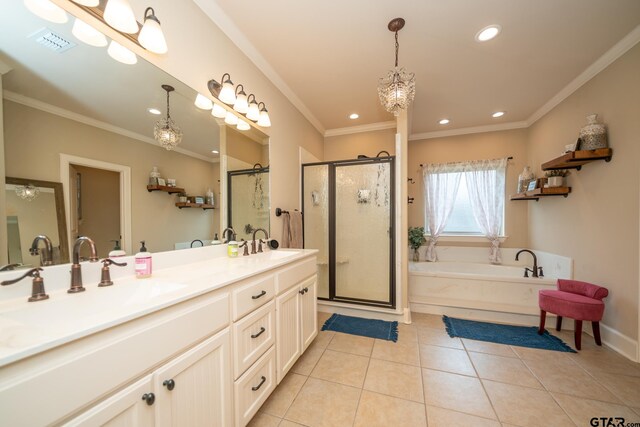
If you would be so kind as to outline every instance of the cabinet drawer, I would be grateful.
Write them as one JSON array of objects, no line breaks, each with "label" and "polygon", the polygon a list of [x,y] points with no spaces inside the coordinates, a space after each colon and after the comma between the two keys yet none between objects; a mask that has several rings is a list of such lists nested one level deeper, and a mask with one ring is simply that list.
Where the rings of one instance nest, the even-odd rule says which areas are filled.
[{"label": "cabinet drawer", "polygon": [[248,315],[233,325],[234,359],[234,378],[237,378],[253,364],[275,341],[275,302],[273,300],[266,305]]},{"label": "cabinet drawer", "polygon": [[275,278],[272,274],[256,280],[250,281],[243,285],[241,285],[232,292],[233,317],[233,321],[236,321],[255,309],[260,307],[272,300],[275,294]]},{"label": "cabinet drawer", "polygon": [[236,426],[241,427],[245,427],[274,389],[276,384],[275,348],[271,347],[268,352],[264,355],[239,379],[235,382],[235,396]]},{"label": "cabinet drawer", "polygon": [[276,295],[278,295],[312,275],[317,273],[316,257],[312,257],[302,261],[290,267],[281,270],[277,275]]}]

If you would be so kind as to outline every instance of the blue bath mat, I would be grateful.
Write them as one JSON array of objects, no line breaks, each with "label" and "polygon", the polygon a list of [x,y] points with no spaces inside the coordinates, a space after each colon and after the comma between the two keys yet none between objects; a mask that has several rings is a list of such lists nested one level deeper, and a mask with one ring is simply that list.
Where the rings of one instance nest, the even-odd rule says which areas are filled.
[{"label": "blue bath mat", "polygon": [[537,335],[538,328],[534,327],[516,326],[490,323],[452,318],[443,315],[443,320],[446,326],[446,329],[450,337],[457,337],[470,339],[524,347],[574,353],[576,352],[558,337],[551,335],[545,330],[543,335]]},{"label": "blue bath mat", "polygon": [[398,321],[387,321],[354,317],[337,314],[333,314],[323,325],[322,330],[330,330],[338,332],[356,335],[387,340],[396,342],[398,338]]}]

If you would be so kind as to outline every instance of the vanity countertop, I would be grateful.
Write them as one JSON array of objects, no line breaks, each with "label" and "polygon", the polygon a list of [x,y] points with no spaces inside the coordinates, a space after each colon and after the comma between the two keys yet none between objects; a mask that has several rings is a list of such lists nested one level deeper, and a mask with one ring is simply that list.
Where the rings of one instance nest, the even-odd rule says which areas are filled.
[{"label": "vanity countertop", "polygon": [[[122,258],[131,265],[121,269],[111,268],[114,286],[99,288],[96,280],[101,264],[82,263],[86,292],[74,294],[67,294],[69,265],[48,267],[42,273],[50,300],[28,303],[27,299],[31,287],[30,278],[24,279],[23,283],[1,289],[19,287],[21,297],[16,297],[16,292],[0,294],[0,367],[103,330],[176,304],[292,262],[315,255],[318,250],[292,250],[282,249],[244,257],[231,258],[221,255],[223,248],[208,247],[192,249],[198,255],[193,262],[184,262],[186,250],[154,254],[154,270],[152,278],[136,279],[133,275],[133,257]],[[16,276],[20,270],[2,274],[1,280]],[[8,295],[14,298],[2,298]]]}]

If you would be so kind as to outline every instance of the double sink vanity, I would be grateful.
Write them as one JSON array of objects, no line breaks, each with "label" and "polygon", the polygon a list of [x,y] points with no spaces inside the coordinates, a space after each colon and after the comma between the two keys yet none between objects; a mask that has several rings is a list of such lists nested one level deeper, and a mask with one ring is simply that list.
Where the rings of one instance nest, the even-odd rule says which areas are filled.
[{"label": "double sink vanity", "polygon": [[[0,289],[0,412],[3,424],[14,426],[59,425],[90,426],[98,425],[159,426],[170,425],[245,426],[317,335],[316,296],[316,250],[276,250],[246,257],[226,258],[226,244],[153,254],[154,275],[146,279],[135,279],[133,257],[118,258],[128,265],[111,271],[114,286],[98,287],[101,263],[82,263],[85,292],[69,294],[69,264],[47,267],[42,272],[49,300],[27,303],[30,283],[26,280]],[[0,272],[0,280],[13,279],[19,272]]]}]

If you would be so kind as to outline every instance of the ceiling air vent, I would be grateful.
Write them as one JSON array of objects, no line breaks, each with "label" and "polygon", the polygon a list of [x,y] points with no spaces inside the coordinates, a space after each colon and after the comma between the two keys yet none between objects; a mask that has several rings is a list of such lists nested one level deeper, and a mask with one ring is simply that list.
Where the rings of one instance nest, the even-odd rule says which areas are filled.
[{"label": "ceiling air vent", "polygon": [[32,39],[39,44],[55,52],[60,53],[64,52],[76,46],[76,44],[64,38],[58,34],[47,28],[43,28],[30,35],[28,38]]}]

